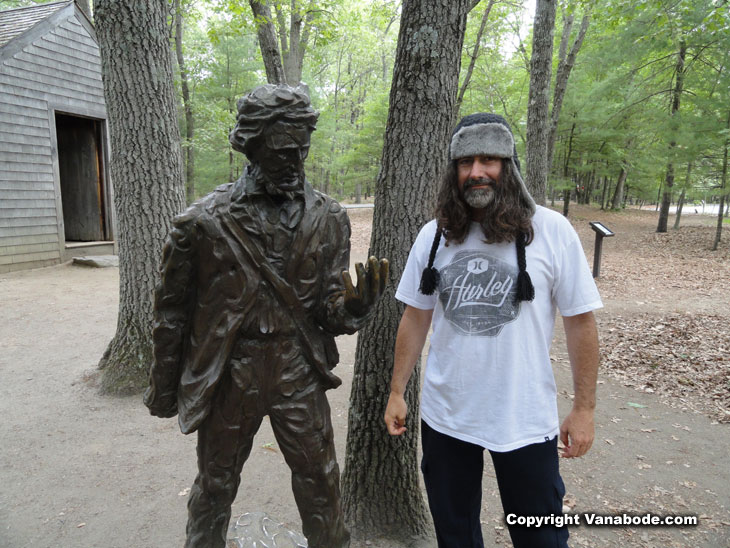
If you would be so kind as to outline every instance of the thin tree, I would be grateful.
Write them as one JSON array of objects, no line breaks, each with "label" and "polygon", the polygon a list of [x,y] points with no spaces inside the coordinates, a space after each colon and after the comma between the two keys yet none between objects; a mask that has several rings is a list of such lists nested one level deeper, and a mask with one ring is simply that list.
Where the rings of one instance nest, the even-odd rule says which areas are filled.
[{"label": "thin tree", "polygon": [[545,205],[548,167],[549,107],[549,94],[552,68],[553,38],[557,0],[537,0],[533,29],[533,45],[530,63],[530,82],[528,103],[526,145],[526,185],[537,203]]},{"label": "thin tree", "polygon": [[343,500],[348,523],[355,533],[407,537],[424,534],[429,521],[418,483],[417,449],[419,426],[418,403],[420,366],[416,368],[406,394],[409,410],[408,431],[398,439],[389,437],[382,418],[388,397],[397,327],[404,308],[392,296],[404,268],[409,248],[419,230],[432,215],[438,180],[445,165],[458,84],[461,55],[467,15],[476,3],[472,0],[453,0],[449,2],[433,2],[429,0],[404,0],[392,84],[381,167],[376,186],[373,228],[369,254],[390,259],[391,277],[385,294],[374,310],[372,319],[358,337],[354,375],[350,401],[346,458],[343,480]]},{"label": "thin tree", "polygon": [[687,190],[690,188],[691,182],[691,174],[693,166],[693,162],[691,160],[688,164],[687,171],[684,184],[682,187],[679,199],[678,200],[673,229],[677,231],[680,227],[681,218]]},{"label": "thin tree", "polygon": [[[720,190],[720,198],[715,236],[712,248],[713,251],[717,250],[721,239],[725,201],[727,198],[727,186],[728,164],[728,150],[730,146],[730,137],[726,137],[724,142],[723,153],[723,159]],[[728,116],[726,126],[726,130],[730,131],[730,111],[728,111]]]},{"label": "thin tree", "polygon": [[193,144],[195,125],[189,82],[188,74],[183,53],[183,14],[180,0],[173,0],[174,36],[175,52],[179,71],[185,121],[184,127],[185,131],[185,136],[183,149],[185,169],[185,193],[187,203],[191,203],[195,198],[194,162],[195,152]]},{"label": "thin tree", "polygon": [[128,394],[141,391],[147,383],[147,373],[152,360],[152,300],[162,248],[172,217],[184,208],[182,161],[166,21],[167,0],[96,0],[94,6],[96,28],[101,54],[102,71],[111,143],[110,169],[115,189],[115,205],[120,265],[120,288],[117,330],[98,366],[103,370],[102,392]]},{"label": "thin tree", "polygon": [[[674,163],[672,157],[677,144],[674,138],[669,145],[669,159],[664,183],[657,228],[655,232],[662,233],[667,232],[668,218],[674,182]],[[679,46],[675,71],[675,84],[672,94],[670,117],[673,118],[679,110],[683,88],[687,47],[686,42],[681,40]]]},{"label": "thin tree", "polygon": [[458,92],[456,104],[454,110],[454,118],[458,117],[459,111],[470,82],[476,63],[479,53],[481,42],[491,10],[496,0],[489,0],[489,1],[483,13],[473,49],[470,55],[470,60],[465,77]]},{"label": "thin tree", "polygon": [[589,15],[585,14],[582,19],[580,28],[569,52],[567,50],[571,32],[574,16],[564,14],[564,25],[559,48],[558,64],[550,118],[550,125],[547,148],[548,157],[547,168],[549,173],[552,165],[556,135],[564,98],[570,74],[575,64],[576,58],[585,37],[590,21]]}]

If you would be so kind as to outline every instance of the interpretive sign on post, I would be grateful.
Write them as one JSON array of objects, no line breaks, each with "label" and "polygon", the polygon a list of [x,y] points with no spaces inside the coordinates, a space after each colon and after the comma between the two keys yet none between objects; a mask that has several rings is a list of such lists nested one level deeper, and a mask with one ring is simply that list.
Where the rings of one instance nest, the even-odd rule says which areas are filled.
[{"label": "interpretive sign on post", "polygon": [[598,277],[600,273],[600,269],[602,248],[602,241],[604,237],[609,237],[614,236],[614,232],[600,222],[590,222],[589,224],[596,234],[595,241],[594,252],[593,275],[594,279]]}]

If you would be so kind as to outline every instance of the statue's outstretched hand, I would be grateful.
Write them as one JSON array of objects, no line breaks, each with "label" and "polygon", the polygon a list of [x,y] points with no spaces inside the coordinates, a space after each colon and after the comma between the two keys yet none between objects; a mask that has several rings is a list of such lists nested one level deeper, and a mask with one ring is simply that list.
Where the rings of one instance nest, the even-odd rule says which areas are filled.
[{"label": "statue's outstretched hand", "polygon": [[349,272],[345,270],[342,275],[345,286],[344,306],[353,315],[359,317],[365,315],[368,311],[377,301],[383,293],[388,279],[389,263],[386,258],[379,261],[376,257],[370,257],[367,262],[367,268],[361,263],[356,263],[355,268],[357,275],[357,287],[354,288]]}]

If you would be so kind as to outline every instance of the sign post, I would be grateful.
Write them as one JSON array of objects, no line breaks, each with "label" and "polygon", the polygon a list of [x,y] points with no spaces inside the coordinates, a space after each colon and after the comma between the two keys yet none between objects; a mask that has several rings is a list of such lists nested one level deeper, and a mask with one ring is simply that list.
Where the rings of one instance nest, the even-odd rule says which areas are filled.
[{"label": "sign post", "polygon": [[599,277],[601,260],[602,246],[602,241],[604,237],[609,237],[614,236],[614,232],[600,222],[590,222],[589,224],[596,234],[595,240],[594,253],[593,276],[595,278]]}]

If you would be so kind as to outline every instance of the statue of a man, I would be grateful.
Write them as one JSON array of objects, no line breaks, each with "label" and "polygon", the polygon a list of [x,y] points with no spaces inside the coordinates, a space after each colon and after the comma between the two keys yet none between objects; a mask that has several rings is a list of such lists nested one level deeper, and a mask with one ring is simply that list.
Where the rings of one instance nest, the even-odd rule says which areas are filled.
[{"label": "statue of a man", "polygon": [[303,524],[303,531],[311,548],[349,547],[349,534],[344,527],[330,411],[325,391],[342,383],[331,371],[339,360],[334,335],[354,332],[364,326],[370,309],[384,291],[388,268],[387,261],[370,258],[367,267],[357,264],[357,284],[354,288],[349,276],[350,225],[346,213],[337,202],[312,188],[302,170],[318,115],[304,90],[279,84],[258,87],[239,101],[237,124],[229,137],[234,149],[245,154],[251,163],[237,182],[220,186],[176,217],[162,255],[161,280],[155,296],[154,350],[156,354],[144,400],[152,414],[166,418],[178,414],[182,433],[198,432],[198,474],[189,497],[186,548],[223,548],[242,469],[264,415],[268,415],[279,446],[292,472],[293,491]]}]

